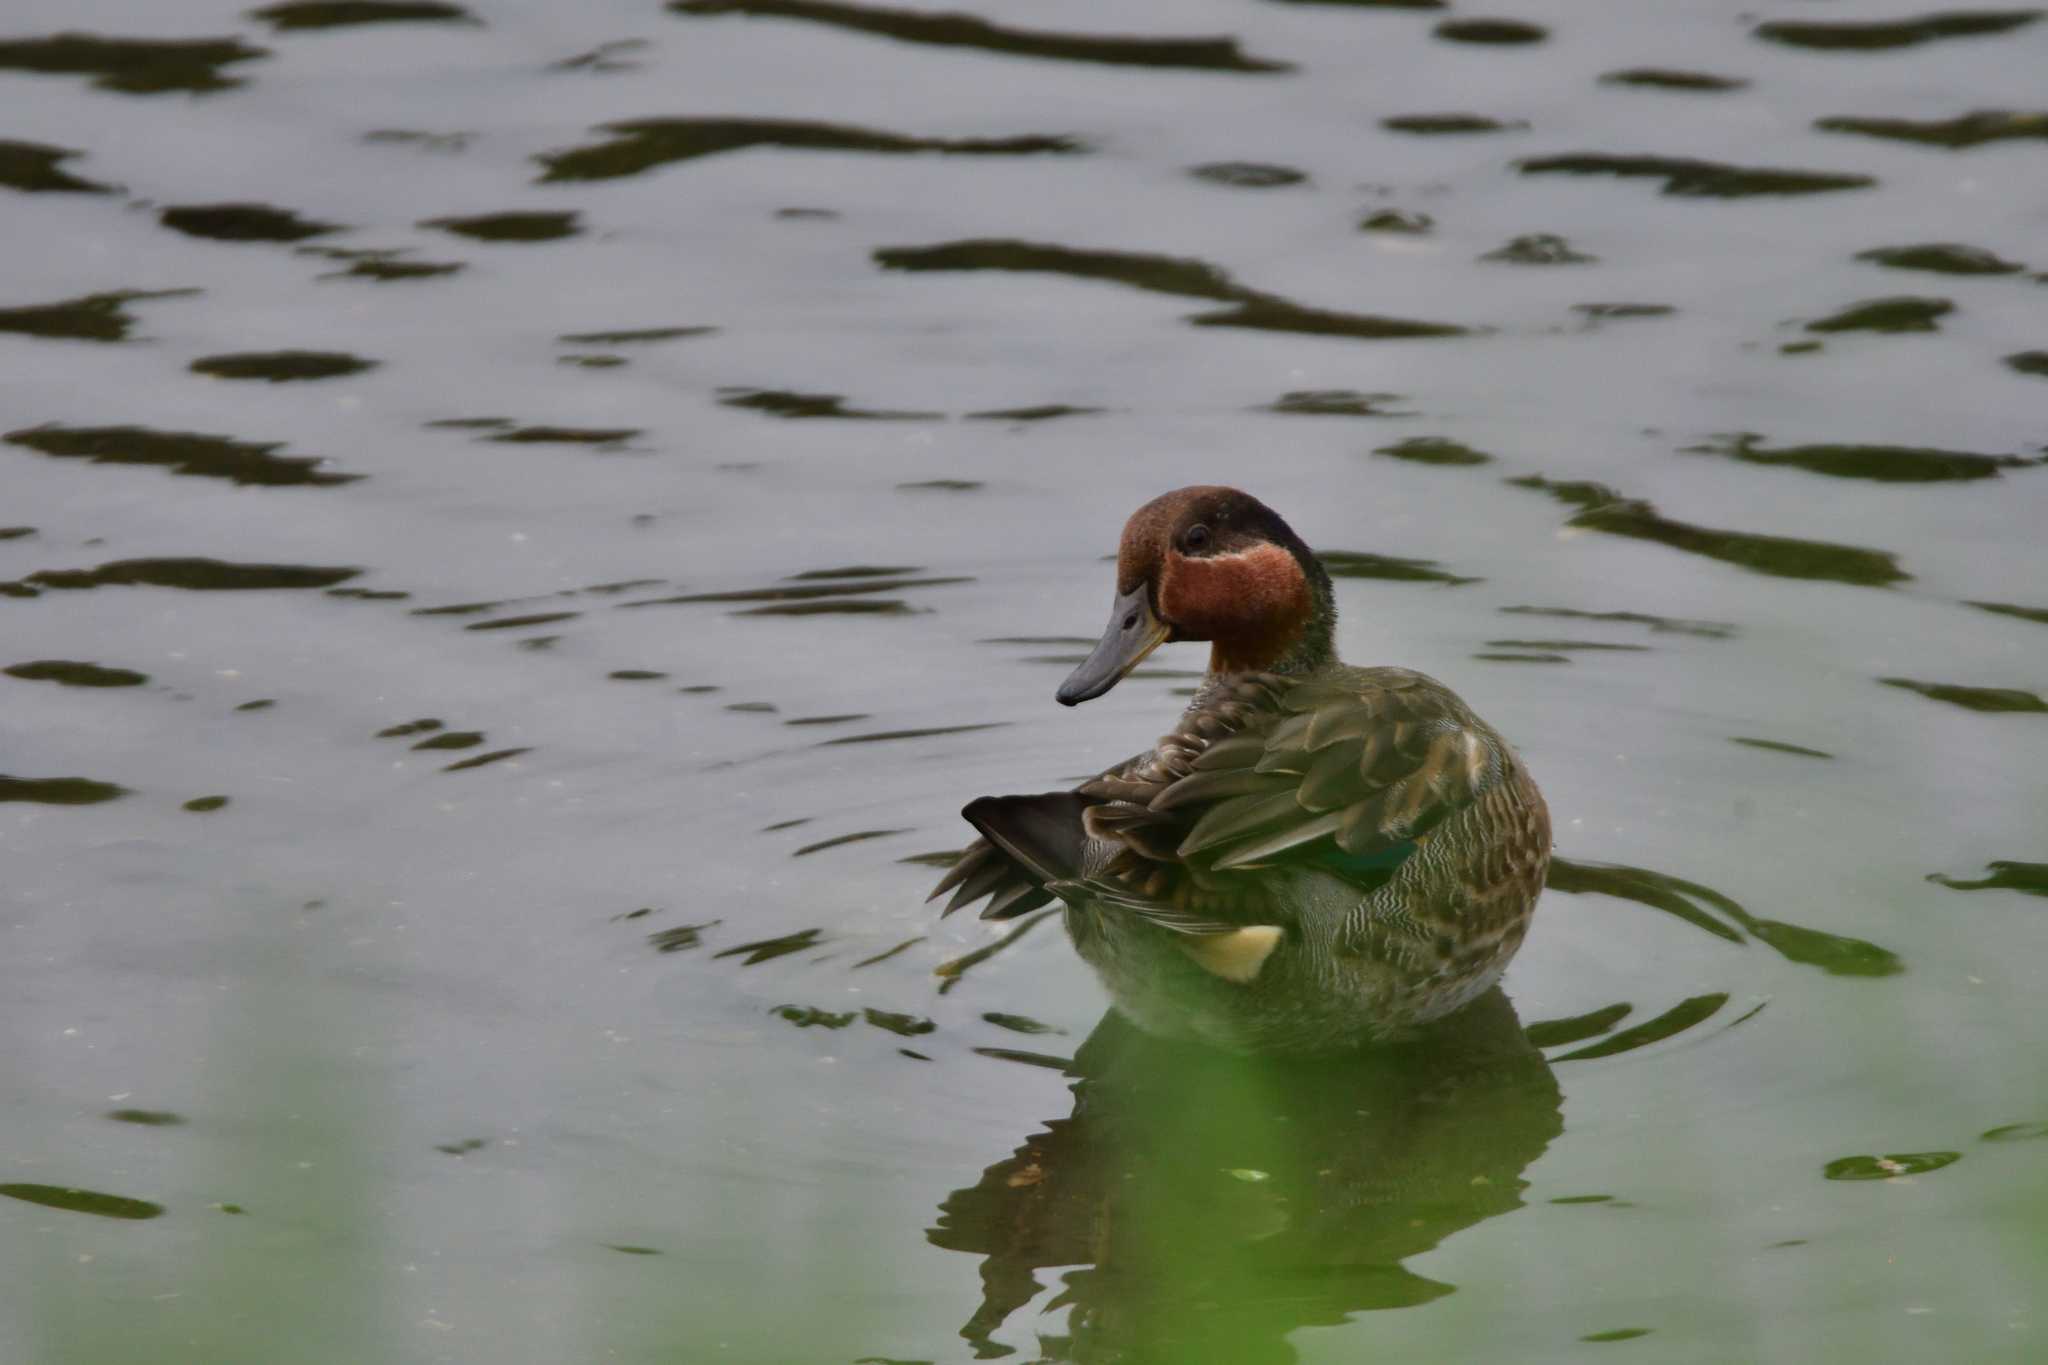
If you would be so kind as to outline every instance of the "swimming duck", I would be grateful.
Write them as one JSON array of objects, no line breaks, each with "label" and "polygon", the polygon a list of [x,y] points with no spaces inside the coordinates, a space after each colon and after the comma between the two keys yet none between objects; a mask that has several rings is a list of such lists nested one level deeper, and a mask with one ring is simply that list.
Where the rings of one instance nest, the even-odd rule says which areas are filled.
[{"label": "swimming duck", "polygon": [[1236,488],[1196,485],[1155,498],[1131,516],[1120,539],[1113,613],[1100,641],[1055,694],[1069,706],[1103,695],[1165,642],[1209,642],[1208,674],[1170,734],[1069,792],[978,798],[961,812],[979,833],[932,894],[956,891],[945,913],[987,897],[983,919],[1008,919],[1058,900],[1075,949],[1099,973],[1117,1008],[1145,1031],[1241,1051],[1328,1051],[1392,1037],[1477,999],[1496,982],[1522,941],[1547,871],[1551,844],[1548,809],[1516,752],[1443,683],[1405,668],[1348,666],[1335,658],[1333,587],[1316,556],[1278,514]]}]

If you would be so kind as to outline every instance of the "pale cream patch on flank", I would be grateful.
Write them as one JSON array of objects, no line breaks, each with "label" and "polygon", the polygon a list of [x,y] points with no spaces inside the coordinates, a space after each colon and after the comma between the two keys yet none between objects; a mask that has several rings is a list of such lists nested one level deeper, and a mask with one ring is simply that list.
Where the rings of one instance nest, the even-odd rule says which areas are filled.
[{"label": "pale cream patch on flank", "polygon": [[1223,934],[1202,936],[1181,941],[1180,945],[1189,958],[1205,970],[1224,980],[1239,984],[1247,983],[1255,979],[1283,936],[1283,928],[1273,925],[1254,925]]}]

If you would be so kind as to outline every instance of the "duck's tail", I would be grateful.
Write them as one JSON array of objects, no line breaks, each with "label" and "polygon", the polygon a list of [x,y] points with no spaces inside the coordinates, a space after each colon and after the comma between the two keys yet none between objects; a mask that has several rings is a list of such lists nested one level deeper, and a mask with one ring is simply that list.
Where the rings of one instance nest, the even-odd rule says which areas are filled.
[{"label": "duck's tail", "polygon": [[934,897],[958,887],[946,913],[986,896],[990,902],[981,914],[984,919],[1011,919],[1052,901],[1047,884],[1073,881],[1081,876],[1087,836],[1081,814],[1090,802],[1070,791],[1030,796],[983,797],[967,805],[961,814],[984,836],[965,851],[932,893]]}]

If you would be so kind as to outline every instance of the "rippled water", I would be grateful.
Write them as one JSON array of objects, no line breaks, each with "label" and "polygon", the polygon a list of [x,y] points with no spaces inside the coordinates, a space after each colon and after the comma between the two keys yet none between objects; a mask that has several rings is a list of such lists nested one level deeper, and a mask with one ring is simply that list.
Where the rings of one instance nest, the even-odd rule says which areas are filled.
[{"label": "rippled water", "polygon": [[[11,228],[0,256],[0,572],[6,1068],[0,1068],[0,1355],[10,1360],[1307,1361],[2041,1359],[2048,1228],[2048,851],[2042,837],[2048,701],[2048,260],[2041,194],[2048,23],[2031,11],[1380,3],[993,4],[966,16],[815,0],[207,5],[17,0],[0,35],[0,190]],[[968,797],[1071,782],[1163,730],[1201,661],[1170,650],[1109,698],[1067,713],[1050,693],[1099,620],[1121,520],[1153,493],[1196,480],[1245,484],[1286,514],[1338,574],[1344,653],[1441,675],[1522,748],[1557,817],[1560,864],[1505,992],[1406,1048],[1342,1063],[1255,1066],[1167,1049],[1121,1029],[1052,925],[1003,942],[921,903]]]}]

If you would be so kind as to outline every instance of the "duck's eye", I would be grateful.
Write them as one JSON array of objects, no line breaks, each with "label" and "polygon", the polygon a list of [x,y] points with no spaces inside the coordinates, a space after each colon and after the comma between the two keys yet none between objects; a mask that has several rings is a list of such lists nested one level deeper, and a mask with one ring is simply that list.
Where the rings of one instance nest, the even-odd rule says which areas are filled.
[{"label": "duck's eye", "polygon": [[1210,545],[1211,533],[1205,525],[1198,524],[1189,528],[1183,535],[1183,546],[1190,551],[1200,551]]}]

